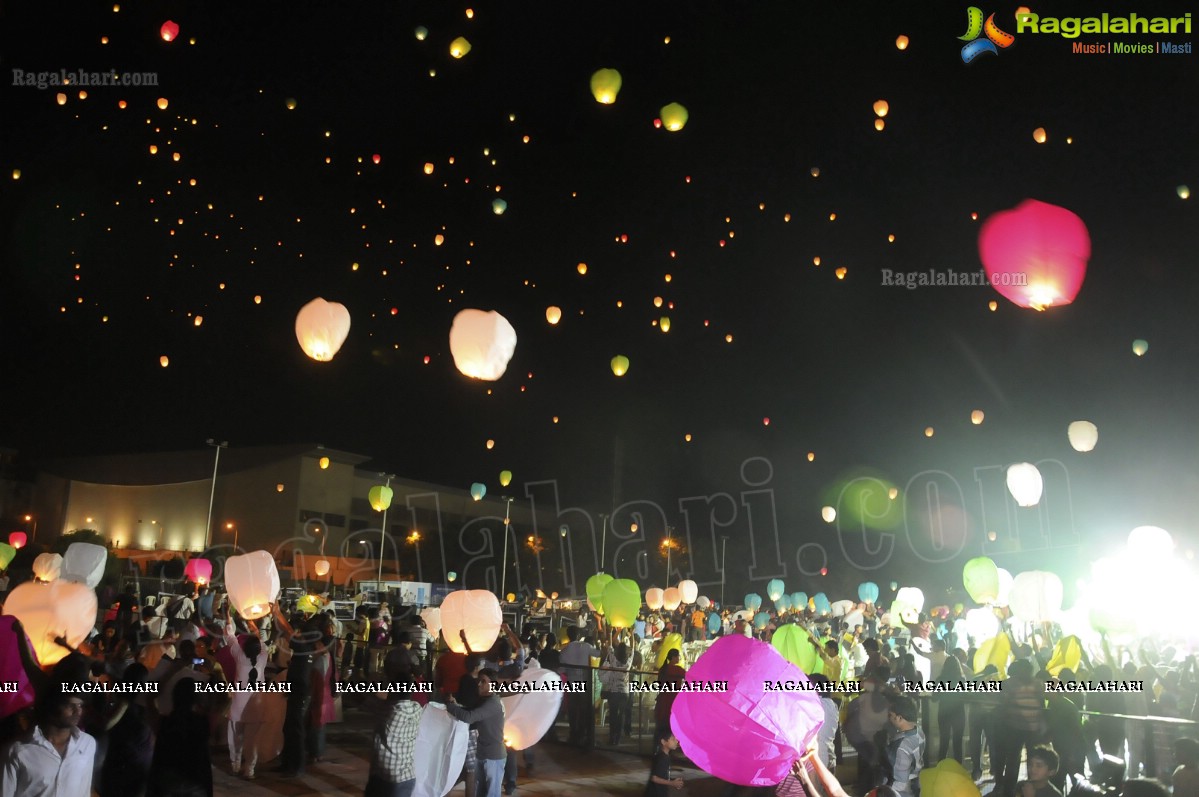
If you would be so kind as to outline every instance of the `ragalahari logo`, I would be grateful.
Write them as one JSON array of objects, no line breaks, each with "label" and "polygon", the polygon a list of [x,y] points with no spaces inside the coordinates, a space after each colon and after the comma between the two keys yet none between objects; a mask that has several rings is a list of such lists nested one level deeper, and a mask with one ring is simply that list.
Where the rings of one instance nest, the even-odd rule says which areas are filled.
[{"label": "ragalahari logo", "polygon": [[[980,8],[971,6],[967,10],[967,32],[959,40],[969,42],[962,48],[961,55],[963,62],[968,64],[984,53],[998,54],[998,49],[1006,49],[1014,43],[1015,37],[1001,30],[994,22],[994,13],[987,17],[984,24],[983,13]],[[985,34],[985,38],[979,37]]]}]

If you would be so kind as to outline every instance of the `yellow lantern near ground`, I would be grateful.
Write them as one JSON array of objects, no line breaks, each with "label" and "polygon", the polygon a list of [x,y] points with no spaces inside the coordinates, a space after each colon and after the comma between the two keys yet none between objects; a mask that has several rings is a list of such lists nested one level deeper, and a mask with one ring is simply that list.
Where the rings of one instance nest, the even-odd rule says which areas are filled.
[{"label": "yellow lantern near ground", "polygon": [[591,92],[599,104],[613,104],[622,86],[622,76],[616,69],[605,68],[597,71],[591,76],[590,83]]},{"label": "yellow lantern near ground", "polygon": [[307,304],[298,312],[295,324],[297,340],[307,356],[319,362],[331,361],[347,338],[351,324],[350,314],[344,305],[327,301],[318,297]]},{"label": "yellow lantern near ground", "polygon": [[676,132],[681,130],[686,124],[689,118],[689,112],[685,107],[678,103],[670,103],[660,109],[660,118],[664,127],[671,132]]}]

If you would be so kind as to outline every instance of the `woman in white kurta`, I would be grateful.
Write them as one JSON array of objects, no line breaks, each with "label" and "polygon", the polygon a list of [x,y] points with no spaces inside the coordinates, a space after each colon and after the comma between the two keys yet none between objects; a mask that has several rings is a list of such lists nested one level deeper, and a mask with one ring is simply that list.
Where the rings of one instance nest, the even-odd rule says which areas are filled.
[{"label": "woman in white kurta", "polygon": [[[265,695],[260,692],[238,691],[233,693],[229,712],[228,741],[233,773],[242,772],[248,780],[254,778],[259,752],[258,738],[263,728],[264,713],[261,704]],[[224,636],[225,642],[232,654],[235,664],[235,672],[230,681],[242,689],[265,682],[264,673],[269,657],[263,647],[260,639],[255,635],[247,636],[241,643],[236,639],[234,627],[227,617]],[[244,752],[244,769],[242,770]]]}]

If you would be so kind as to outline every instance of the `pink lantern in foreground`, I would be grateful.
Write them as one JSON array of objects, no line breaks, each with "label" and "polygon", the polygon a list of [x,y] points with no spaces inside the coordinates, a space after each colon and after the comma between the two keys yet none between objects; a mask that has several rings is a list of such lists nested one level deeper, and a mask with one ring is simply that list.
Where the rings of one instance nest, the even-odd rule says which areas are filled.
[{"label": "pink lantern in foreground", "polygon": [[50,583],[25,582],[11,591],[4,605],[4,614],[14,616],[20,620],[33,645],[38,660],[42,667],[49,667],[64,658],[69,651],[54,641],[58,637],[63,637],[70,646],[76,647],[85,640],[95,624],[97,608],[97,599],[94,591],[84,583],[57,580]]},{"label": "pink lantern in foreground", "polygon": [[504,698],[503,702],[505,715],[504,730],[504,741],[506,746],[514,750],[524,750],[539,741],[548,730],[557,716],[562,701],[563,691],[550,685],[559,683],[562,679],[558,673],[543,669],[532,668],[522,672],[517,682],[545,685],[542,691],[521,692],[513,696]]},{"label": "pink lantern in foreground", "polygon": [[160,34],[163,40],[167,42],[173,41],[178,35],[181,27],[176,23],[170,20],[165,21],[160,28]]},{"label": "pink lantern in foreground", "polygon": [[662,608],[664,599],[664,591],[662,588],[652,587],[646,590],[645,597],[645,603],[649,610],[653,611],[657,611]]},{"label": "pink lantern in foreground", "polygon": [[1082,219],[1067,209],[1030,199],[1013,209],[993,214],[982,226],[979,236],[980,257],[992,286],[1003,296],[1017,305],[1038,310],[1071,303],[1082,286],[1091,249],[1089,233]]},{"label": "pink lantern in foreground", "polygon": [[276,600],[280,591],[280,577],[273,557],[263,549],[246,554],[230,557],[225,564],[225,584],[231,604],[244,619],[257,620],[271,613],[270,604]]},{"label": "pink lantern in foreground", "polygon": [[[28,678],[17,650],[18,640],[17,634],[13,626],[16,620],[13,616],[0,617],[0,682],[17,685],[15,691],[0,690],[0,720],[34,704],[34,689]],[[27,634],[24,640],[33,654],[36,661],[36,652]]]},{"label": "pink lantern in foreground", "polygon": [[198,585],[203,585],[210,582],[212,574],[212,563],[206,559],[194,558],[187,562],[184,571],[185,576],[194,583]]},{"label": "pink lantern in foreground", "polygon": [[499,601],[495,595],[485,590],[456,590],[446,595],[441,607],[442,635],[447,645],[454,651],[460,653],[467,652],[459,632],[463,630],[471,650],[481,652],[488,650],[496,641],[503,621]]},{"label": "pink lantern in foreground", "polygon": [[772,786],[782,781],[816,735],[823,722],[824,713],[818,693],[806,691],[765,691],[765,683],[781,681],[805,682],[808,678],[767,643],[737,635],[722,637],[704,653],[686,675],[686,682],[728,681],[728,692],[686,692],[678,694],[672,709],[671,726],[689,758],[708,773],[727,782],[750,786]]},{"label": "pink lantern in foreground", "polygon": [[16,531],[9,534],[9,544],[13,547],[17,549],[24,547],[27,543],[27,536],[25,532]]}]

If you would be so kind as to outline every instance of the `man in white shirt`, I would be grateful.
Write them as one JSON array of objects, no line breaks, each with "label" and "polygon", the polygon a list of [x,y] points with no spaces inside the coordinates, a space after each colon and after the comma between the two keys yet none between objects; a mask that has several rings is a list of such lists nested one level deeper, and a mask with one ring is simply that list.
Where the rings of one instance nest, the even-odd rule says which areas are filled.
[{"label": "man in white shirt", "polygon": [[587,752],[594,746],[594,727],[591,659],[598,656],[598,652],[592,645],[580,638],[582,635],[577,627],[567,627],[569,642],[559,655],[564,678],[568,682],[581,684],[584,692],[568,694],[567,698],[570,729],[569,744],[579,746]]},{"label": "man in white shirt", "polygon": [[78,728],[83,710],[83,699],[79,695],[63,692],[57,692],[47,697],[41,721],[28,736],[13,743],[3,757],[3,767],[0,773],[0,797],[90,797],[96,744],[94,738]]}]

